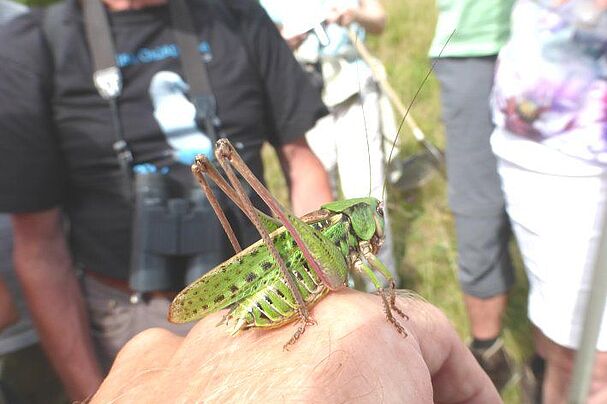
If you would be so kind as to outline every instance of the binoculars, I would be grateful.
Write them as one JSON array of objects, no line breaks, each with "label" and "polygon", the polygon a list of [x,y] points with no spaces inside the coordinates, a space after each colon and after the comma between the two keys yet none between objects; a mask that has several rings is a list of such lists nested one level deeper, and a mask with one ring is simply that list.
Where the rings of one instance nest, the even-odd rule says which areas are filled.
[{"label": "binoculars", "polygon": [[191,189],[179,197],[172,197],[171,180],[168,175],[158,170],[134,170],[133,181],[135,200],[133,216],[131,262],[129,285],[134,291],[142,293],[161,290],[177,290],[199,277],[222,261],[225,254],[225,238],[219,222],[207,199],[198,186],[193,183]]}]

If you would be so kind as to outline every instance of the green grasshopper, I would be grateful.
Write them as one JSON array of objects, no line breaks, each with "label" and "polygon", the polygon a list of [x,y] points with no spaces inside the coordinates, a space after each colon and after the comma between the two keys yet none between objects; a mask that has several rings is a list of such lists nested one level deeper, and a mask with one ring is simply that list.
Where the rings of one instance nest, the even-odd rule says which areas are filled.
[{"label": "green grasshopper", "polygon": [[[215,156],[229,179],[230,185],[205,156],[199,156],[191,168],[215,211],[237,254],[195,281],[178,294],[170,306],[169,321],[179,323],[193,321],[224,308],[230,309],[224,320],[232,335],[251,327],[274,328],[299,319],[299,328],[285,346],[292,345],[303,333],[307,325],[315,324],[307,310],[329,292],[347,286],[349,271],[365,274],[374,284],[382,301],[387,319],[403,337],[408,335],[393,315],[393,310],[403,317],[408,318],[395,304],[394,282],[389,271],[375,255],[383,243],[384,225],[382,204],[373,197],[344,200],[325,204],[319,210],[298,218],[284,208],[252,173],[226,138],[217,141]],[[261,240],[242,250],[205,177],[210,178],[250,219],[261,235]],[[236,176],[235,169],[260,196],[278,219],[273,218],[254,208]],[[385,290],[373,270],[378,271],[391,285]]]}]

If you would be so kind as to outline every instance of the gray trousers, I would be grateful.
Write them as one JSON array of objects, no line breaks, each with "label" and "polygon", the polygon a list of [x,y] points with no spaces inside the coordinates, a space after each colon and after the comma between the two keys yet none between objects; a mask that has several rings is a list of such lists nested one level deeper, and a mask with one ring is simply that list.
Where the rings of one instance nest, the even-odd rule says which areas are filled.
[{"label": "gray trousers", "polygon": [[108,286],[85,274],[83,278],[83,285],[91,322],[91,331],[102,367],[107,372],[120,349],[133,337],[145,329],[157,327],[166,329],[180,335],[185,335],[193,326],[196,322],[180,325],[167,322],[168,310],[170,302],[168,298],[156,297],[132,303],[129,294]]},{"label": "gray trousers", "polygon": [[495,157],[491,149],[489,140],[494,128],[489,107],[489,98],[492,85],[496,58],[490,57],[440,58],[435,66],[435,74],[440,82],[442,115],[446,133],[446,160],[449,204],[454,215],[458,246],[460,283],[464,293],[481,298],[487,298],[506,292],[514,283],[514,274],[508,247],[511,233]]}]

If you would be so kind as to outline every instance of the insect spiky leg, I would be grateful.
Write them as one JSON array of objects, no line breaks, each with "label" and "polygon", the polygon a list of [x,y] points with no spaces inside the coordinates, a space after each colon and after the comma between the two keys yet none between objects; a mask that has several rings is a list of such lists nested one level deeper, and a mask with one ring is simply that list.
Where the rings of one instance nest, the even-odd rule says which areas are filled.
[{"label": "insect spiky leg", "polygon": [[316,325],[317,323],[314,319],[309,316],[306,318],[301,318],[299,327],[298,328],[294,334],[289,340],[283,347],[283,350],[287,350],[288,351],[290,346],[294,345],[305,331],[306,327],[310,325]]},{"label": "insect spiky leg", "polygon": [[390,280],[389,295],[390,293],[389,299],[389,303],[392,310],[393,310],[406,320],[409,320],[409,316],[406,314],[396,306],[396,294],[395,289],[396,289],[394,280]]},{"label": "insect spiky leg", "polygon": [[406,338],[408,335],[404,328],[394,317],[392,313],[392,308],[388,298],[386,295],[386,291],[381,287],[378,291],[379,295],[381,296],[387,321],[395,328],[398,333],[402,335]]},{"label": "insect spiky leg", "polygon": [[360,243],[359,247],[362,254],[372,268],[380,272],[389,283],[388,296],[386,299],[386,291],[381,286],[377,278],[371,269],[365,266],[362,269],[373,282],[385,301],[390,313],[386,313],[390,322],[392,322],[393,318],[391,312],[394,311],[407,321],[409,317],[396,305],[395,282],[386,266],[373,254],[371,247],[368,242],[365,241]]},{"label": "insect spiky leg", "polygon": [[[191,168],[192,172],[198,181],[202,189],[221,224],[226,234],[236,253],[240,252],[242,249],[232,228],[225,214],[204,175],[209,175],[212,180],[228,195],[230,190],[232,189],[226,188],[227,184],[221,175],[217,173],[210,161],[203,155],[198,155],[195,162]],[[232,199],[237,203],[236,199]]]},{"label": "insect spiky leg", "polygon": [[288,351],[290,347],[291,346],[295,344],[300,337],[305,331],[305,326],[306,328],[305,321],[303,324],[299,326],[297,330],[294,334],[289,340],[283,347],[283,351],[284,350]]},{"label": "insect spiky leg", "polygon": [[[398,333],[405,337],[408,335],[404,328],[398,322],[393,316],[392,309],[407,319],[409,318],[395,305],[395,295],[393,286],[390,288],[387,296],[386,290],[383,288],[379,280],[373,271],[359,259],[353,263],[355,269],[365,274],[369,278],[376,288],[379,295],[381,297],[387,321],[395,327]],[[393,285],[394,281],[390,283]]]},{"label": "insect spiky leg", "polygon": [[[216,145],[216,157],[223,169],[233,189],[236,193],[239,200],[242,201],[242,208],[247,216],[258,231],[272,257],[278,266],[286,284],[296,301],[299,318],[303,320],[305,324],[309,323],[311,319],[304,301],[296,285],[292,275],[271,239],[267,229],[263,225],[244,188],[237,177],[234,170],[237,170],[276,214],[284,213],[284,209],[280,204],[259,181],[253,174],[230,143],[225,139],[220,139]],[[283,223],[286,227],[288,223]]]},{"label": "insect spiky leg", "polygon": [[[348,271],[345,258],[337,246],[323,239],[317,231],[286,210],[281,204],[254,175],[227,139],[219,139],[216,144],[216,156],[233,186],[243,200],[249,200],[233,172],[235,169],[258,195],[276,216],[287,230],[299,247],[308,264],[325,285],[334,290],[343,286]],[[300,304],[299,293],[294,288],[290,279],[291,275],[279,265],[282,274],[288,284],[289,288]],[[256,219],[248,215],[257,228]],[[244,205],[250,205],[249,201]]]}]

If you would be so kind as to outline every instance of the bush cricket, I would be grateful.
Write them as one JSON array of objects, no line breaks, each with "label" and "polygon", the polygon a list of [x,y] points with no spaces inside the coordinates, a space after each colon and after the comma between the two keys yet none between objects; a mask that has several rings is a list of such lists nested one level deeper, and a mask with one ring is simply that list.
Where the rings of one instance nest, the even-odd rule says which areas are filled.
[{"label": "bush cricket", "polygon": [[[383,243],[384,224],[382,204],[373,197],[343,200],[325,204],[318,210],[298,218],[283,207],[251,172],[226,138],[217,141],[215,156],[229,179],[229,184],[206,157],[200,155],[191,168],[214,209],[237,254],[192,283],[177,295],[169,308],[169,320],[178,323],[194,321],[221,309],[230,308],[223,320],[233,334],[251,327],[275,328],[296,320],[301,321],[298,329],[284,347],[289,348],[304,333],[306,326],[314,323],[308,309],[330,291],[346,287],[349,272],[359,272],[368,277],[375,286],[382,301],[387,321],[403,336],[408,335],[394,316],[394,311],[406,320],[407,316],[395,305],[395,284],[389,271],[375,255]],[[206,177],[210,178],[248,217],[260,233],[262,239],[242,251],[233,231],[208,184]],[[254,208],[237,177],[234,169],[248,182],[278,219],[269,216]],[[390,284],[390,288],[384,289],[374,271],[379,272]]]},{"label": "bush cricket", "polygon": [[[329,292],[347,286],[349,274],[362,274],[372,282],[381,298],[386,318],[398,333],[406,337],[407,333],[394,316],[393,311],[404,319],[409,319],[395,304],[395,283],[389,270],[376,256],[383,242],[384,234],[383,205],[374,197],[341,200],[325,204],[318,210],[299,218],[287,211],[252,173],[226,138],[217,141],[215,155],[227,176],[229,184],[206,157],[199,155],[192,169],[221,223],[235,251],[236,255],[216,267],[188,286],[176,296],[169,309],[169,320],[178,323],[193,321],[219,310],[230,308],[223,321],[233,334],[252,327],[275,328],[296,320],[300,322],[298,329],[285,345],[285,349],[296,342],[307,326],[315,323],[307,310]],[[261,235],[261,239],[243,251],[240,246],[205,177],[209,177],[248,217]],[[245,179],[278,219],[273,218],[254,208],[235,174],[234,169]],[[433,69],[433,64],[404,113],[394,144],[414,102]],[[388,281],[389,287],[384,289],[374,271],[378,272]]]}]

